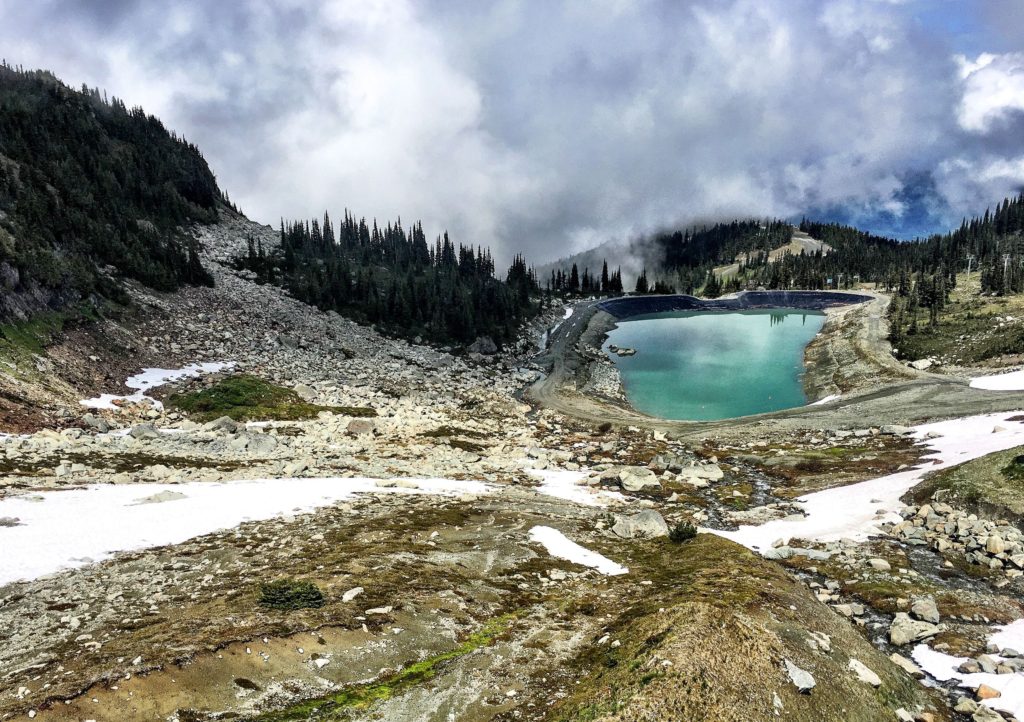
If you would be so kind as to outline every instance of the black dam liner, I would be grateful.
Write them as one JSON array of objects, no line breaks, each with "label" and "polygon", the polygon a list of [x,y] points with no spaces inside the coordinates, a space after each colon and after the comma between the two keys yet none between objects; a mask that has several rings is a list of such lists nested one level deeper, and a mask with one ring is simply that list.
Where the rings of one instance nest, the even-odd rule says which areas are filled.
[{"label": "black dam liner", "polygon": [[652,314],[682,311],[733,311],[784,308],[802,310],[816,310],[862,303],[872,300],[871,296],[856,293],[815,291],[746,291],[727,298],[704,300],[688,295],[659,295],[625,296],[607,300],[598,304],[598,308],[619,319]]}]

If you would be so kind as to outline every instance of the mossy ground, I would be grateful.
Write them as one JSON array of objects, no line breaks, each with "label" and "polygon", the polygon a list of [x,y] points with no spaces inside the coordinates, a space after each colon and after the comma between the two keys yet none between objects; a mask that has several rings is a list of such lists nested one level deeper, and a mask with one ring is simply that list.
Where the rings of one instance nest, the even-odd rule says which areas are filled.
[{"label": "mossy ground", "polygon": [[321,406],[305,402],[291,389],[276,385],[252,375],[238,374],[222,379],[209,388],[185,393],[172,394],[167,401],[171,407],[186,412],[196,421],[209,421],[226,415],[237,421],[260,420],[297,420],[315,418],[322,410],[349,416],[377,416],[373,409],[362,407]]},{"label": "mossy ground", "polygon": [[445,666],[481,648],[493,644],[508,628],[517,616],[513,613],[508,613],[487,621],[479,630],[470,634],[453,649],[407,664],[397,672],[377,681],[347,687],[338,692],[319,699],[308,700],[281,711],[268,712],[253,719],[259,722],[301,722],[309,720],[330,720],[343,719],[350,710],[366,708],[390,698],[413,686],[427,682],[443,671]]},{"label": "mossy ground", "polygon": [[9,368],[15,371],[16,375],[31,377],[35,366],[31,362],[33,356],[45,356],[46,348],[57,340],[66,326],[98,320],[100,311],[90,305],[82,305],[64,310],[39,313],[26,320],[0,324],[0,360],[6,361]]},{"label": "mossy ground", "polygon": [[923,503],[931,499],[936,492],[943,490],[949,495],[944,499],[953,505],[966,508],[976,512],[981,511],[994,518],[1007,518],[1014,521],[1024,520],[1024,464],[1017,462],[1017,458],[1024,454],[1024,446],[991,454],[955,467],[930,475],[905,498],[916,503]]},{"label": "mossy ground", "polygon": [[[843,719],[856,720],[890,719],[898,706],[913,709],[932,702],[927,691],[894,667],[847,623],[818,602],[781,568],[720,537],[704,534],[682,545],[663,540],[632,545],[618,560],[630,567],[630,576],[652,582],[643,594],[639,594],[605,627],[614,643],[595,644],[578,659],[579,670],[567,697],[556,702],[544,719],[560,722],[636,722],[655,719],[718,720],[784,719],[803,720]],[[813,673],[819,684],[811,695],[799,695],[784,675],[782,659],[788,659]],[[845,666],[855,656],[883,677],[883,686],[876,690],[856,680]],[[832,652],[815,651],[808,641],[808,630],[831,636]]]}]

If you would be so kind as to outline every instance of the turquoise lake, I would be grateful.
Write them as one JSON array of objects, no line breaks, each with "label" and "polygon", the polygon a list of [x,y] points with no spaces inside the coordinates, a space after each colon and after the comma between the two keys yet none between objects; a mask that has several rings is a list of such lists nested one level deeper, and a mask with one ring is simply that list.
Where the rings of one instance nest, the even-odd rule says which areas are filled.
[{"label": "turquoise lake", "polygon": [[[633,317],[621,320],[609,334],[603,348],[619,370],[628,400],[638,410],[660,418],[683,420],[714,420],[774,411],[804,405],[806,400],[802,387],[804,349],[822,327],[826,316],[820,312],[786,309],[735,312],[676,312]],[[636,350],[636,356],[620,356],[610,350],[611,346]]]}]

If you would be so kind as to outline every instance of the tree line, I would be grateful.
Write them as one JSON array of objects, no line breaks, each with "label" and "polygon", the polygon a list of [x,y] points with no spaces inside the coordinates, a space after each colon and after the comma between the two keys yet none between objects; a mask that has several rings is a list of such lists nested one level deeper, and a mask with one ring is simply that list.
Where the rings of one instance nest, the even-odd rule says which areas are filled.
[{"label": "tree line", "polygon": [[236,259],[236,266],[253,271],[259,282],[280,284],[298,299],[326,310],[333,310],[396,335],[443,343],[466,343],[485,335],[500,343],[513,339],[522,323],[540,311],[539,290],[535,272],[517,255],[502,280],[495,276],[495,263],[489,249],[453,243],[446,232],[429,243],[419,222],[406,229],[399,220],[380,227],[375,220],[370,223],[346,211],[337,225],[326,212],[322,220],[280,222],[280,245],[269,251],[258,241],[250,240],[246,254]]}]

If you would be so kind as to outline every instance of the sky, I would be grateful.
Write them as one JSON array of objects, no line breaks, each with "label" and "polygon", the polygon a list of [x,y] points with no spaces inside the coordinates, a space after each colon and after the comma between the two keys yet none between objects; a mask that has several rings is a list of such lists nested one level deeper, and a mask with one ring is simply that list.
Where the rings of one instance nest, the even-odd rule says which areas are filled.
[{"label": "sky", "polygon": [[666,228],[741,216],[839,220],[902,239],[949,229],[1024,185],[1024,0],[338,0],[241,0],[219,3],[202,0],[0,0],[0,53],[10,64],[50,70],[70,85],[99,87],[133,105],[140,105],[200,147],[229,196],[253,219],[270,224],[349,209],[366,218],[421,220],[429,237],[448,230],[455,241],[490,246],[506,261],[517,251],[539,264],[610,240],[623,240]]}]

